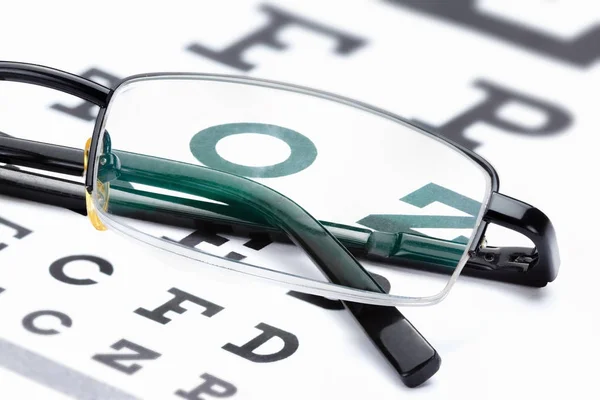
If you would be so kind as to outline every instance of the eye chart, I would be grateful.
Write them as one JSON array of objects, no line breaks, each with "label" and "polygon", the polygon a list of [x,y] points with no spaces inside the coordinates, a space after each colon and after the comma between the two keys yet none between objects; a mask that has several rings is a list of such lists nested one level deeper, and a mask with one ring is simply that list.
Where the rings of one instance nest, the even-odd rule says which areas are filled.
[{"label": "eye chart", "polygon": [[[173,258],[111,232],[95,232],[85,216],[63,209],[0,195],[0,399],[307,399],[419,399],[460,398],[487,399],[564,397],[595,398],[599,332],[596,291],[600,277],[595,250],[597,246],[597,183],[600,118],[600,6],[592,1],[407,0],[347,1],[185,1],[165,3],[107,1],[101,3],[22,1],[3,6],[1,59],[41,64],[72,72],[112,88],[130,74],[177,71],[221,73],[277,80],[329,91],[380,107],[435,130],[486,158],[499,171],[501,192],[541,208],[555,225],[562,262],[557,280],[541,290],[462,276],[446,300],[432,307],[400,309],[438,351],[443,361],[440,371],[419,389],[407,389],[340,302],[295,293],[261,281],[227,278],[208,269],[200,275],[172,269]],[[81,148],[92,131],[97,108],[73,97],[39,95],[22,84],[0,82],[1,131],[6,134]],[[214,246],[238,258],[283,257],[274,244],[242,241],[200,231],[169,238],[191,246]]]}]

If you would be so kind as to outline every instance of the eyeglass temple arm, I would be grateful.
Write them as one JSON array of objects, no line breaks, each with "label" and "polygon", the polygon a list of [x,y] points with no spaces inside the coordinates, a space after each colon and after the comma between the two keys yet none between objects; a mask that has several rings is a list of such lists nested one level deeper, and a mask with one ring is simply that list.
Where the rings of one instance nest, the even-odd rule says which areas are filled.
[{"label": "eyeglass temple arm", "polygon": [[[116,194],[111,196],[111,206],[117,206],[124,213],[136,212],[137,218],[147,220],[158,219],[162,222],[192,227],[199,222],[205,225],[212,222],[215,227],[246,233],[269,233],[275,241],[289,241],[287,236],[258,214],[253,215],[244,210],[232,206],[192,200],[179,197],[162,195],[129,188],[118,181],[112,181],[112,187],[136,196],[120,196]],[[464,244],[417,235],[374,232],[368,229],[320,221],[324,225],[355,255],[376,258],[398,258],[407,263],[412,257],[416,262],[429,260],[451,273],[464,251]],[[11,138],[0,138],[0,160],[14,164],[68,175],[81,176],[83,151],[78,149]],[[143,213],[143,204],[153,198],[152,212]],[[151,179],[153,175],[160,176],[152,171],[138,171],[137,176],[141,173]],[[78,212],[85,213],[85,203],[73,205]],[[51,186],[56,189],[59,183],[65,185],[64,181],[57,180],[56,184]],[[63,205],[59,194],[56,205]],[[134,181],[136,173],[132,173]]]},{"label": "eyeglass temple arm", "polygon": [[[396,308],[361,304],[343,300],[344,305],[350,311],[366,333],[398,373],[405,384],[410,387],[418,386],[435,374],[439,368],[441,360],[437,352],[407,319]],[[308,235],[295,236],[296,242],[304,248],[332,282],[374,292],[384,292],[377,283],[336,239],[315,220],[307,220],[304,215],[301,219],[306,226],[292,228],[292,234],[302,231],[309,231]],[[70,208],[82,212],[82,184],[67,180],[19,170],[12,166],[0,167],[0,193]],[[25,166],[74,175],[82,175],[83,169],[80,165],[83,158],[83,153],[75,150],[46,144],[41,154],[38,148],[39,143],[0,137],[0,162],[9,162]],[[244,183],[251,183],[250,190],[257,184],[241,177],[233,186],[237,187]],[[135,174],[137,179],[152,171],[151,165]],[[281,218],[286,218],[286,212],[294,212],[293,207],[302,211],[296,204],[281,213]],[[277,199],[279,206],[284,206],[281,202],[285,197],[278,195]],[[270,221],[276,225],[285,225],[286,221]],[[156,160],[150,158],[146,161],[156,167]],[[155,183],[157,177],[155,173],[149,179]],[[50,151],[51,154],[44,154],[51,149],[56,150],[60,152]],[[214,182],[213,177],[203,182]],[[25,148],[19,148],[15,140]],[[236,176],[228,174],[230,179]],[[211,170],[211,174],[219,172]],[[77,158],[79,163],[73,163]],[[139,158],[135,164],[139,164]]]},{"label": "eyeglass temple arm", "polygon": [[[364,306],[348,302],[342,302],[351,312],[357,321],[380,351],[398,372],[405,385],[412,387],[420,385],[436,373],[439,368],[441,360],[437,353],[426,340],[396,308],[389,307]],[[71,94],[100,106],[100,116],[105,112],[112,90],[85,78],[52,68],[39,65],[7,61],[0,61],[0,80],[15,81],[44,86]],[[67,203],[73,204],[76,191],[68,181],[55,179],[42,175],[12,171],[0,166],[0,172],[16,172],[17,179],[12,181],[3,179],[5,185],[0,185],[0,188],[12,191],[14,196],[45,202],[56,201],[58,206],[63,206]],[[44,196],[40,198],[40,194],[35,192],[36,184],[46,188]],[[79,154],[76,165],[81,165],[83,158]],[[27,157],[31,162],[32,154],[27,152]],[[58,183],[63,188],[56,188]],[[90,154],[92,160],[94,155]]]},{"label": "eyeglass temple arm", "polygon": [[[475,247],[470,249],[471,258],[464,269],[464,274],[491,279],[534,286],[543,286],[554,279],[558,271],[559,260],[554,230],[548,218],[539,210],[509,197],[494,192],[490,206],[484,217],[485,222],[480,228],[475,243]],[[101,107],[101,113],[105,110],[111,93],[110,89],[88,79],[56,69],[40,65],[8,61],[0,61],[0,80],[23,82],[47,87],[71,94]],[[483,236],[487,222],[496,223],[520,232],[531,239],[535,245],[534,249],[511,248],[483,248],[479,247],[483,240]],[[61,155],[69,158],[65,164],[61,156],[49,155],[42,152],[39,160],[42,165],[40,169],[44,170],[44,161],[55,160],[55,168],[70,170],[82,167],[81,156],[77,153],[77,159],[73,160],[74,153]],[[32,153],[25,153],[29,163],[36,158]]]},{"label": "eyeglass temple arm", "polygon": [[[559,260],[554,230],[550,221],[541,211],[527,204],[498,193],[494,193],[484,216],[484,224],[494,223],[522,233],[533,241],[535,248],[503,247],[485,247],[475,243],[476,247],[470,252],[471,256],[464,269],[463,274],[483,278],[539,287],[544,286],[557,276]],[[465,245],[429,237],[407,233],[374,232],[367,229],[321,221],[328,229],[353,255],[409,267],[450,274],[463,252]],[[162,223],[177,220],[183,225],[212,222],[214,228],[240,232],[267,233],[274,241],[288,241],[288,237],[259,216],[252,220],[247,212],[240,213],[233,207],[149,193],[121,186],[121,191],[139,195],[136,200],[115,198],[124,213],[135,211],[137,218],[150,220],[160,218]],[[63,174],[81,176],[83,151],[78,149],[0,136],[0,162],[6,162]],[[84,202],[74,201],[75,197],[84,196],[83,190],[77,195],[71,190],[69,194],[56,188],[68,184],[58,180],[45,186],[52,192],[41,194],[40,189],[23,193],[26,189],[22,186],[16,191],[31,198],[42,195],[45,202],[53,198],[60,207],[69,202],[69,208],[85,213]],[[166,207],[155,209],[150,213],[143,213],[138,206],[152,196]],[[185,205],[194,208],[194,212],[185,211]],[[180,204],[180,208],[168,207],[169,204]],[[39,186],[42,178],[38,177],[34,179]],[[146,176],[153,171],[145,171]]]},{"label": "eyeglass temple arm", "polygon": [[484,223],[493,223],[515,231],[529,238],[535,246],[531,252],[504,252],[492,247],[490,253],[482,252],[482,262],[486,262],[485,256],[489,254],[497,259],[505,257],[507,265],[513,264],[528,263],[529,267],[526,273],[528,282],[531,286],[544,286],[556,278],[559,270],[560,258],[555,230],[550,220],[542,211],[528,204],[508,196],[494,192],[483,218]]}]

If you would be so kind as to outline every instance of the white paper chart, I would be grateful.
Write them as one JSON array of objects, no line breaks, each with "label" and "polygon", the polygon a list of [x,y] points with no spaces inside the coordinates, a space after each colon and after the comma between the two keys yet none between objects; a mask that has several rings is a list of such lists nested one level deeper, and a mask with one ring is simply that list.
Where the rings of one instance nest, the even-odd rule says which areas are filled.
[{"label": "white paper chart", "polygon": [[[112,87],[129,75],[150,72],[206,72],[249,76],[282,81],[329,91],[380,107],[436,130],[489,160],[500,176],[500,191],[540,208],[552,220],[558,236],[561,264],[557,280],[540,289],[461,276],[447,299],[436,306],[400,309],[438,351],[443,361],[440,371],[423,386],[409,390],[341,304],[331,300],[307,301],[280,287],[256,280],[226,277],[209,269],[195,274],[173,268],[176,259],[110,231],[98,233],[85,217],[72,211],[0,195],[0,399],[399,399],[598,398],[600,391],[595,383],[600,355],[597,288],[600,278],[597,250],[600,112],[600,5],[593,1],[408,0],[212,1],[191,0],[157,3],[137,1],[59,1],[15,1],[2,6],[0,59],[45,65],[75,73]],[[48,96],[22,84],[0,81],[0,131],[15,136],[81,148],[93,130],[95,107],[72,98]],[[251,245],[230,237],[172,230],[170,239],[217,247],[217,252],[269,263],[294,262],[298,251],[285,244]],[[493,244],[495,230],[487,238]]]}]

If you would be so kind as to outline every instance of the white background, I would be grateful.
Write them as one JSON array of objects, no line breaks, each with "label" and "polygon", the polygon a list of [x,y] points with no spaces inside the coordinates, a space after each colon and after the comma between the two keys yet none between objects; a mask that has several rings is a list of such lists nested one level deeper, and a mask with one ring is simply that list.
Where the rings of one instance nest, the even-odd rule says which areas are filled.
[{"label": "white background", "polygon": [[[352,1],[283,1],[277,6],[366,39],[366,45],[345,58],[332,52],[333,40],[291,26],[278,37],[290,46],[283,52],[258,47],[245,53],[245,59],[257,65],[248,75],[297,83],[346,95],[405,116],[440,125],[482,100],[484,93],[474,88],[475,79],[483,79],[565,107],[574,119],[567,132],[547,138],[524,137],[481,124],[471,128],[467,134],[483,143],[479,150],[499,171],[502,192],[537,206],[551,218],[558,234],[562,263],[558,279],[541,290],[462,277],[447,300],[433,307],[402,310],[439,352],[443,360],[441,370],[422,388],[407,390],[346,312],[323,311],[284,295],[284,290],[256,284],[251,287],[208,281],[174,273],[158,258],[138,247],[124,253],[121,239],[112,233],[95,233],[85,219],[69,212],[0,197],[0,216],[25,224],[35,232],[25,241],[10,240],[12,231],[0,231],[0,238],[11,245],[0,253],[0,284],[8,290],[0,296],[0,337],[141,398],[172,398],[176,389],[191,389],[201,383],[199,375],[208,372],[236,385],[238,398],[459,398],[468,399],[543,398],[596,398],[600,332],[596,293],[600,275],[597,254],[597,198],[600,62],[582,68],[504,43],[452,24],[418,15],[382,2]],[[185,1],[157,4],[139,1],[65,2],[18,2],[3,5],[1,59],[39,63],[77,73],[96,67],[120,76],[153,71],[240,72],[184,50],[193,41],[218,50],[264,24],[266,18],[254,1]],[[567,41],[598,22],[600,10],[593,2],[540,1],[508,2],[482,0],[479,7],[495,15],[515,20]],[[251,364],[219,349],[226,342],[241,344],[260,333],[253,327],[261,321],[295,333],[301,342],[298,351],[287,360],[271,364]],[[171,298],[166,291],[174,285],[227,308],[210,320],[190,310],[163,327],[132,313],[138,306],[151,309]],[[48,273],[48,263],[63,256],[82,253],[106,256],[115,266],[115,275],[106,278],[87,265],[72,274],[93,275],[99,284],[87,287],[70,287],[54,280]],[[91,360],[92,354],[110,351],[110,345],[124,337],[164,354],[130,377]],[[22,316],[39,309],[58,309],[72,316],[75,325],[52,337],[36,336],[22,329]],[[62,393],[0,368],[1,398],[65,398]],[[518,106],[503,111],[525,123],[537,124],[541,115]],[[49,129],[45,137],[49,141],[58,134]],[[81,145],[89,134],[81,131]]]}]

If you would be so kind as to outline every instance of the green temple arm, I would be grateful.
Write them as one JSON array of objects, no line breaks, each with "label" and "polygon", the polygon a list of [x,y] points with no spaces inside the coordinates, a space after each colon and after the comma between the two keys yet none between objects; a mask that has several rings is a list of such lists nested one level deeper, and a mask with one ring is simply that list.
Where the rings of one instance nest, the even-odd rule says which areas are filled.
[{"label": "green temple arm", "polygon": [[[111,185],[111,209],[117,214],[143,220],[163,223],[192,229],[210,226],[216,231],[231,232],[238,235],[259,234],[267,234],[275,242],[288,242],[287,235],[267,221],[256,216],[249,216],[243,208],[155,193],[133,188],[121,181],[113,181]],[[363,228],[320,220],[319,222],[338,240],[356,256],[394,261],[405,261],[409,260],[420,261],[446,267],[453,269],[464,252],[465,244],[409,233],[398,233],[378,232]]]},{"label": "green temple arm", "polygon": [[[250,221],[263,221],[271,227],[276,226],[287,234],[293,242],[304,250],[309,257],[331,282],[341,285],[372,292],[384,292],[380,286],[343,245],[313,217],[290,199],[271,189],[252,180],[209,168],[117,150],[103,154],[97,176],[100,182],[111,183],[109,203],[110,211],[118,212],[118,206],[123,204],[123,196],[119,201],[117,181],[137,183],[201,197],[226,204],[243,212]],[[164,211],[151,202],[125,203],[129,207],[136,207],[154,213]],[[189,210],[200,210],[190,206]],[[114,211],[113,204],[117,207]]]},{"label": "green temple arm", "polygon": [[[257,186],[277,195],[268,199],[281,205],[280,194],[250,180],[207,168],[168,160],[115,150],[113,153],[119,161],[118,170],[114,171],[114,163],[109,163],[100,169],[99,176],[102,181],[102,175],[112,176],[110,201],[111,211],[120,215],[190,228],[210,226],[214,228],[241,234],[256,233],[266,233],[274,241],[290,241],[279,226],[286,218],[286,212],[279,213],[278,221],[266,216],[258,204],[253,204]],[[326,227],[331,237],[336,239],[356,256],[393,261],[408,266],[451,273],[465,251],[465,244],[409,233],[391,233],[374,231],[363,228],[324,221],[319,221],[320,225]],[[185,197],[155,193],[131,187],[130,182],[181,192],[209,199],[214,201],[193,200]],[[315,243],[324,248],[328,248],[320,237]],[[265,202],[261,207],[270,207]]]}]

